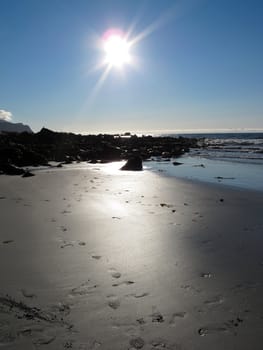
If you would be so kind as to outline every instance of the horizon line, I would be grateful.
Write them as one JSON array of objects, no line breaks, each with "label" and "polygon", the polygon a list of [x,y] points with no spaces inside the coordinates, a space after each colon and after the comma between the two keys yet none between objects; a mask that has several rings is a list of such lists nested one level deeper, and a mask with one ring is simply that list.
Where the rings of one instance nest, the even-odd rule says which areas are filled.
[{"label": "horizon line", "polygon": [[56,132],[65,132],[86,135],[110,134],[116,135],[119,134],[123,134],[127,133],[139,135],[156,135],[179,134],[202,134],[237,133],[263,133],[263,128],[220,128],[214,129],[205,128],[201,129],[166,129],[144,130],[139,130],[121,131],[117,130],[103,131],[73,131],[59,130]]}]

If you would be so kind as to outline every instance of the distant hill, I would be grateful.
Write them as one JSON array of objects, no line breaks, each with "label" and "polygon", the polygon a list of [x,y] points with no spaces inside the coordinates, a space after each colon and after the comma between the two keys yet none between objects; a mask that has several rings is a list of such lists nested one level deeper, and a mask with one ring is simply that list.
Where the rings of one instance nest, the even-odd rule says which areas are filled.
[{"label": "distant hill", "polygon": [[24,132],[33,133],[33,132],[29,126],[21,123],[12,123],[4,120],[0,120],[0,133],[3,132],[13,132],[20,133]]}]

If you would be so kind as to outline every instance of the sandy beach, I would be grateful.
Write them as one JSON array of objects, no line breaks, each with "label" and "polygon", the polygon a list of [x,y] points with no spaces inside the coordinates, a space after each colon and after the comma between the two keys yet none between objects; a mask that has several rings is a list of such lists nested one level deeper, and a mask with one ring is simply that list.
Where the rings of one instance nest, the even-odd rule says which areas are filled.
[{"label": "sandy beach", "polygon": [[0,216],[1,220],[0,237],[0,347],[4,349],[57,349],[102,350],[147,349],[164,350],[239,349],[262,349],[263,337],[263,255],[262,248],[263,218],[262,214],[263,200],[262,193],[194,182],[161,176],[150,171],[109,173],[98,167],[78,169],[70,166],[66,168],[37,171],[36,176],[28,178],[2,175],[0,179]]}]

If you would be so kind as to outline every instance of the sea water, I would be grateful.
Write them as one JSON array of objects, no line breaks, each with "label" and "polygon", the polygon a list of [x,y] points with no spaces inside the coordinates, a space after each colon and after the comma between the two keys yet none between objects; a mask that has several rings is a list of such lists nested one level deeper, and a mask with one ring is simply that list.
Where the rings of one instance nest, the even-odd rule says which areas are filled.
[{"label": "sea water", "polygon": [[[190,150],[190,152],[176,159],[165,161],[158,159],[145,163],[145,168],[168,175],[213,183],[217,183],[237,187],[263,191],[263,133],[223,133],[221,134],[172,134],[164,136],[180,137],[180,136],[200,138],[205,145],[205,147]],[[173,165],[175,161],[182,163],[181,165]]]}]

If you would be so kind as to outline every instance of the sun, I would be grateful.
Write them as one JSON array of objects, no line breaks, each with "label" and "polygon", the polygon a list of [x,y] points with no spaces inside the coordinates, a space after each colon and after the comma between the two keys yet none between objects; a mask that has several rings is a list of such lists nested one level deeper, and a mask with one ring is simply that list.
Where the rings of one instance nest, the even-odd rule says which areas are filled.
[{"label": "sun", "polygon": [[104,44],[103,46],[105,54],[105,63],[111,67],[122,68],[125,64],[129,64],[131,62],[130,47],[131,46],[124,36],[123,36],[121,32],[115,31],[110,31],[104,35]]}]

